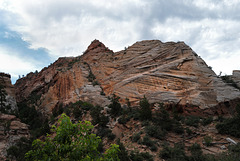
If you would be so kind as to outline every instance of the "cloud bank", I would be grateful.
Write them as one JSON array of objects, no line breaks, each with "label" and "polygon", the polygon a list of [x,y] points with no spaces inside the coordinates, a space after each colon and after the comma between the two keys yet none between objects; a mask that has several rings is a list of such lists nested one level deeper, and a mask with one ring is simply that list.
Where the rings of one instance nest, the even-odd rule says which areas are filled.
[{"label": "cloud bank", "polygon": [[[3,17],[2,26],[5,26],[5,30],[11,32],[5,33],[5,37],[11,37],[11,33],[18,34],[21,38],[23,43],[27,42],[26,48],[30,51],[34,51],[38,50],[34,56],[30,56],[33,63],[38,54],[48,60],[53,60],[60,56],[74,56],[81,55],[93,39],[98,39],[111,49],[115,51],[121,50],[137,41],[148,39],[158,39],[164,42],[169,41],[183,41],[187,44],[210,65],[217,74],[221,71],[225,74],[231,74],[233,69],[240,69],[240,64],[236,61],[240,59],[240,16],[238,13],[240,9],[240,0],[167,0],[117,0],[113,1],[101,0],[102,1],[92,0],[87,1],[81,0],[51,0],[45,1],[13,0],[0,0],[0,15]],[[10,54],[7,52],[1,51],[5,56]],[[25,55],[21,51],[18,55]],[[5,44],[5,48],[10,45]]]}]

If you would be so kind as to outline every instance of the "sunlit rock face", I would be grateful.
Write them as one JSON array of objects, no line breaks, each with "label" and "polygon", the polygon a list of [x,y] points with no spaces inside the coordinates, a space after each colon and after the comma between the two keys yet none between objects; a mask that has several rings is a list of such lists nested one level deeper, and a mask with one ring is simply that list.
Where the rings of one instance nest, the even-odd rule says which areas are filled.
[{"label": "sunlit rock face", "polygon": [[89,102],[103,106],[109,104],[107,97],[114,93],[121,98],[122,104],[127,97],[134,105],[138,103],[139,99],[145,95],[151,103],[158,102],[172,103],[180,105],[193,105],[203,109],[215,106],[221,102],[225,102],[240,97],[240,93],[238,89],[227,85],[222,81],[192,49],[183,42],[176,43],[172,42],[163,43],[158,40],[151,40],[138,42],[123,50],[115,53],[99,41],[95,39],[87,49],[84,54],[78,57],[59,58],[56,62],[45,68],[39,73],[30,73],[25,77],[17,81],[15,85],[16,89],[17,101],[20,102],[25,100],[36,99],[37,101],[36,107],[44,112],[49,113],[54,107],[60,103],[65,104],[79,100],[89,101]]}]

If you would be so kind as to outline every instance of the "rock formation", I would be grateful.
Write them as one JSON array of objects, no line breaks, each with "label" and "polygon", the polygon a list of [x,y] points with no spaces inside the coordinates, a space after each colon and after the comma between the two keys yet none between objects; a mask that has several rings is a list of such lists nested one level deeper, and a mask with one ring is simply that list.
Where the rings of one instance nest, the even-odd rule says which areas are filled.
[{"label": "rock formation", "polygon": [[232,74],[232,78],[235,83],[236,83],[239,88],[240,88],[240,70],[234,70]]},{"label": "rock formation", "polygon": [[6,92],[6,96],[5,97],[6,101],[4,101],[5,107],[6,109],[5,110],[9,112],[17,110],[17,105],[15,97],[15,91],[14,87],[11,83],[11,76],[9,74],[1,73],[0,74],[0,84],[3,88],[2,90]]},{"label": "rock formation", "polygon": [[22,137],[24,137],[29,138],[30,136],[28,128],[29,127],[25,124],[20,122],[20,120],[13,115],[4,114],[0,113],[0,160],[5,160],[6,158],[7,153],[7,149],[13,145]]},{"label": "rock formation", "polygon": [[98,104],[102,106],[109,104],[107,97],[114,93],[120,97],[123,103],[126,97],[133,103],[138,103],[139,99],[145,95],[151,103],[158,102],[172,103],[182,105],[193,105],[203,109],[216,106],[220,103],[239,98],[240,94],[239,90],[233,87],[226,85],[189,46],[182,42],[175,43],[171,42],[164,43],[158,40],[141,41],[134,44],[124,50],[115,53],[109,49],[103,44],[97,40],[94,40],[82,56],[77,57],[59,58],[56,62],[45,68],[39,73],[30,73],[25,77],[17,81],[15,85],[17,98],[17,102],[26,101],[37,100],[37,107],[44,112],[50,113],[52,109],[60,103],[66,104],[70,102],[74,102],[80,100],[88,101],[94,104]]}]

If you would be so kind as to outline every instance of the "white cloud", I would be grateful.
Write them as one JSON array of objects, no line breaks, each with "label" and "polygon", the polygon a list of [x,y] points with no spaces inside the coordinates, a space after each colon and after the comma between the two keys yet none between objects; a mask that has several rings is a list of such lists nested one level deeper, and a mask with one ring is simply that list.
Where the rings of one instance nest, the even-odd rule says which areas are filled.
[{"label": "white cloud", "polygon": [[[219,71],[230,74],[231,69],[238,69],[236,59],[239,58],[240,30],[240,17],[238,13],[240,9],[240,0],[232,0],[231,2],[226,0],[171,0],[167,1],[159,0],[115,0],[114,2],[106,0],[91,0],[87,1],[83,0],[50,0],[46,1],[12,0],[2,0],[0,3],[0,9],[4,9],[10,13],[15,15],[15,20],[7,19],[11,29],[21,34],[23,39],[31,44],[31,48],[36,49],[40,47],[46,48],[53,57],[64,56],[73,56],[80,55],[85,50],[92,40],[98,39],[111,49],[117,51],[142,39],[159,39],[162,41],[184,41],[204,59],[216,72]],[[222,66],[218,63],[224,60],[226,66]]]},{"label": "white cloud", "polygon": [[19,21],[12,29],[22,34],[24,40],[32,43],[31,48],[38,49],[36,48],[42,47],[46,48],[55,56],[61,56],[80,55],[87,47],[91,41],[97,38],[104,42],[108,46],[114,50],[118,50],[123,49],[124,45],[122,44],[131,44],[140,39],[138,31],[139,25],[138,18],[132,17],[131,15],[132,9],[137,8],[139,9],[145,4],[135,0],[134,4],[133,1],[116,1],[113,3],[109,3],[109,1],[100,1],[102,2],[92,0],[87,3],[83,1],[73,1],[75,0],[67,1],[48,1],[48,3],[41,1],[37,1],[30,2],[27,0],[17,1],[11,4],[11,11],[19,16]]},{"label": "white cloud", "polygon": [[[25,59],[23,59],[20,57],[16,56],[11,53],[9,49],[3,48],[5,47],[0,46],[0,65],[0,71],[3,72],[11,74],[12,77],[14,81],[17,79],[18,79],[18,75],[25,75],[25,74],[30,72],[34,69],[38,69],[39,70],[33,63],[29,62]],[[13,52],[15,52],[14,50]]]}]

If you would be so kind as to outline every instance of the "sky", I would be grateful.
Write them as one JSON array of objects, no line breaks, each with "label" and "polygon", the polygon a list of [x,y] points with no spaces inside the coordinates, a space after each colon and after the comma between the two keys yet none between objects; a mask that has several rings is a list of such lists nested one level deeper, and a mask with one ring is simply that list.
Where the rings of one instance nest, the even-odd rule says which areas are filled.
[{"label": "sky", "polygon": [[79,56],[86,50],[88,45],[95,39],[98,39],[113,51],[120,51],[138,41],[157,39],[163,42],[174,41],[183,41],[188,45],[211,66],[217,75],[222,71],[222,75],[231,74],[233,70],[240,70],[240,7],[240,0],[135,0],[50,0],[0,0],[0,71],[11,74],[13,84],[20,77],[30,72],[38,71],[52,63],[59,57],[68,56]]}]

